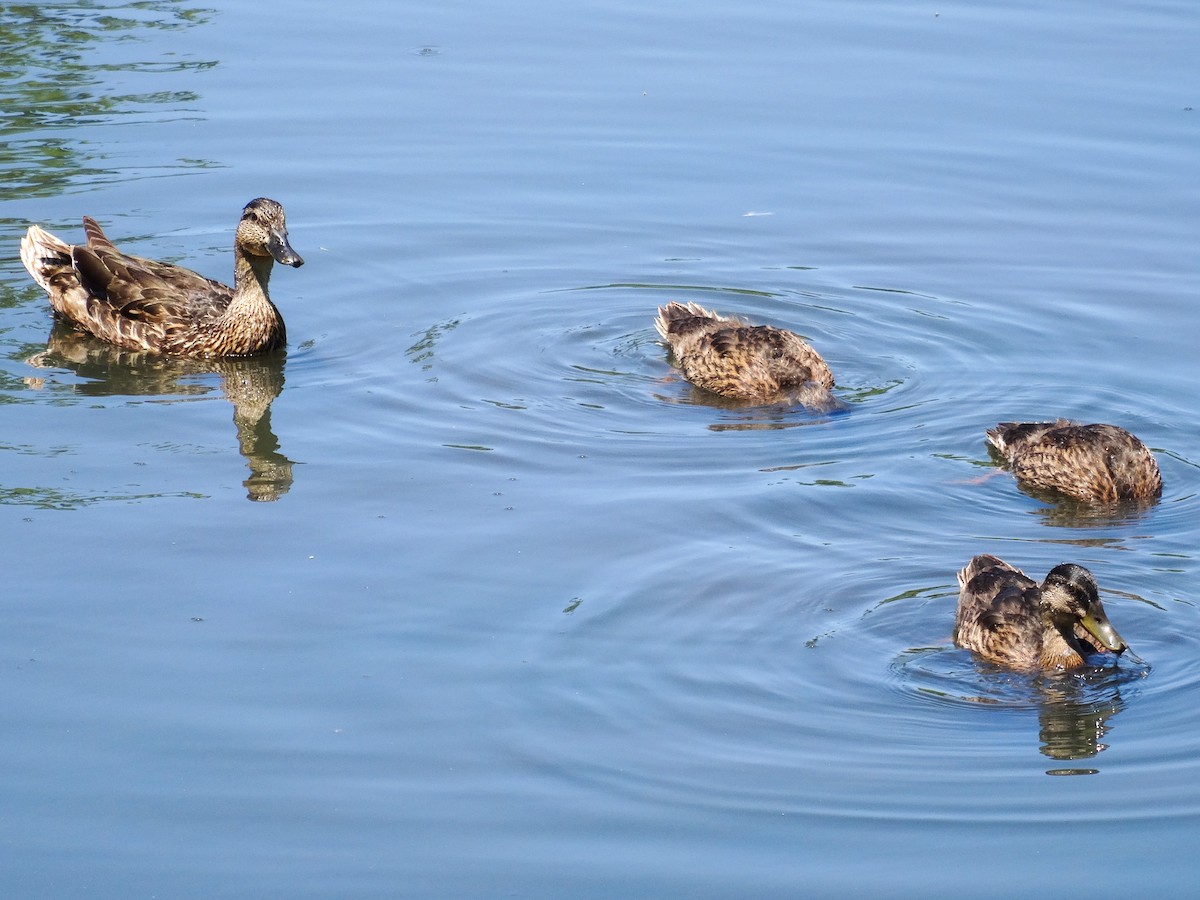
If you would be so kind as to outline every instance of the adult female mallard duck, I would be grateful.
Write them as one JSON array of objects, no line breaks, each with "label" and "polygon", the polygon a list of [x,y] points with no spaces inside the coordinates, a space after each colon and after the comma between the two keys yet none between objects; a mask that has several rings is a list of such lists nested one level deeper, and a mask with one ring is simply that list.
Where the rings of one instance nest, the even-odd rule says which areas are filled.
[{"label": "adult female mallard duck", "polygon": [[115,345],[132,350],[196,356],[244,356],[282,347],[287,339],[283,320],[267,293],[268,282],[274,261],[298,268],[304,261],[289,245],[283,206],[273,200],[259,197],[245,207],[235,236],[235,285],[233,289],[179,266],[127,255],[118,250],[91,217],[83,218],[88,244],[71,246],[34,224],[21,241],[21,260],[35,281],[47,291],[54,312],[77,327]]},{"label": "adult female mallard duck", "polygon": [[1026,486],[1055,492],[1087,501],[1114,502],[1121,500],[1147,500],[1161,495],[1162,478],[1155,458],[1141,441],[1124,429],[1106,424],[1081,425],[1059,420],[1045,423],[1001,423],[986,433],[987,441],[1006,462],[1018,480]]},{"label": "adult female mallard duck", "polygon": [[756,403],[797,402],[816,410],[828,410],[841,405],[830,390],[834,385],[834,375],[817,351],[795,333],[770,326],[753,326],[738,319],[721,316],[694,303],[671,302],[658,310],[655,327],[670,349],[685,378],[698,387],[726,397]]},{"label": "adult female mallard duck", "polygon": [[993,663],[1019,670],[1072,669],[1084,664],[1084,656],[1103,649],[1120,654],[1129,647],[1109,622],[1099,598],[1095,580],[1087,569],[1067,562],[1052,569],[1040,585],[1004,561],[990,555],[977,555],[958,574],[960,589],[953,640],[958,646],[974,651]]}]

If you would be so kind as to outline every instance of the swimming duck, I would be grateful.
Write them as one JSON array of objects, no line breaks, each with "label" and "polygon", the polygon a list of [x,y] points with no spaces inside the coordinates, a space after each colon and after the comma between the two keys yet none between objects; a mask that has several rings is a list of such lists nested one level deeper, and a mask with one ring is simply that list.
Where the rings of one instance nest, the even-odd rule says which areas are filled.
[{"label": "swimming duck", "polygon": [[721,316],[694,303],[671,302],[658,310],[655,327],[670,349],[685,378],[696,386],[726,397],[756,403],[797,402],[815,410],[827,410],[841,405],[830,390],[834,385],[833,374],[821,356],[796,333],[770,326],[753,326],[739,319]]},{"label": "swimming duck", "polygon": [[1074,424],[1062,419],[1055,422],[1033,423],[1001,423],[986,433],[987,441],[1008,464],[1018,480],[1028,486],[1052,491],[1087,501],[1110,502],[1121,500],[1144,500],[1160,496],[1162,488],[1161,474],[1155,458],[1142,442],[1126,430],[1107,424]]},{"label": "swimming duck", "polygon": [[954,633],[955,645],[974,651],[993,663],[1019,670],[1072,669],[1084,664],[1084,656],[1103,649],[1120,654],[1129,647],[1109,622],[1099,598],[1095,579],[1086,568],[1066,562],[1051,569],[1041,586],[1009,564],[992,555],[977,555],[958,574],[960,589]]},{"label": "swimming duck", "polygon": [[235,237],[235,285],[233,289],[180,266],[126,255],[116,248],[93,218],[83,217],[88,244],[71,246],[34,224],[21,241],[21,260],[34,280],[47,291],[54,312],[80,329],[125,349],[196,356],[244,356],[283,347],[287,338],[284,323],[266,290],[274,261],[298,268],[304,261],[289,245],[283,206],[271,199],[257,198],[245,206]]}]

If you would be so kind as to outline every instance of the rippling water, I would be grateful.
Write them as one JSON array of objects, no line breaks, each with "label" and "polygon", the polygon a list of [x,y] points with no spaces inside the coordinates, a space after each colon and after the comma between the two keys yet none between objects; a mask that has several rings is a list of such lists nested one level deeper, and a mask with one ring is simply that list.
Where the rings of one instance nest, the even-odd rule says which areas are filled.
[{"label": "rippling water", "polygon": [[[1177,893],[1197,876],[1189,846],[1199,807],[1195,573],[1197,436],[1192,409],[1196,186],[1194,64],[1200,20],[1186,3],[919,9],[902,3],[661,6],[519,3],[499,13],[460,5],[296,4],[290,13],[162,1],[5,8],[0,161],[0,394],[7,411],[0,521],[8,556],[1,758],[4,896],[848,896]],[[56,326],[14,250],[31,220],[76,241],[87,213],[132,253],[180,261],[227,281],[237,212],[258,194],[282,200],[304,267],[271,280],[292,339],[286,355],[205,365],[125,355]],[[1038,577],[1065,559],[1090,567],[1131,654],[1068,674],[1033,677],[999,671],[951,645],[957,571],[976,552],[994,552]],[[653,331],[655,307],[675,298],[800,331],[830,362],[847,408],[829,415],[722,403],[682,382]],[[989,458],[982,435],[996,421],[1060,416],[1125,425],[1156,450],[1167,487],[1159,504],[1098,512],[1027,497]]]}]

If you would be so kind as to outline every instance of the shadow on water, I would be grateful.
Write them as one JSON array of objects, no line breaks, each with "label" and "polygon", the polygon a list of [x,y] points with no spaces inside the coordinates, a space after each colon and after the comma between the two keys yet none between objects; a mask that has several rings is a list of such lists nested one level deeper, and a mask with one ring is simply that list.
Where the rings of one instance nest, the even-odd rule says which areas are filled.
[{"label": "shadow on water", "polygon": [[[891,668],[907,689],[921,697],[952,706],[984,707],[1037,712],[1039,749],[1043,755],[1057,761],[1092,759],[1108,748],[1101,740],[1110,727],[1109,721],[1126,707],[1126,698],[1121,691],[1149,676],[1150,666],[1135,658],[1124,658],[1119,663],[1103,654],[1091,658],[1088,665],[1070,672],[1028,674],[1009,670],[975,658],[967,651],[952,647],[913,648],[901,653]],[[1097,768],[1059,768],[1046,774],[1095,774]]]},{"label": "shadow on water", "polygon": [[1037,509],[1036,514],[1049,526],[1085,529],[1134,524],[1145,519],[1158,503],[1158,498],[1142,501],[1129,500],[1108,504],[1093,504],[1071,499],[1041,497],[1031,493],[1030,495],[1048,504]]},{"label": "shadow on water", "polygon": [[848,415],[856,406],[886,394],[902,382],[893,381],[885,385],[846,390],[835,387],[835,403],[824,407],[810,407],[801,402],[789,400],[767,403],[729,398],[690,384],[677,369],[677,363],[670,351],[666,349],[663,360],[673,368],[674,395],[657,390],[653,395],[654,399],[662,403],[711,408],[722,412],[724,421],[709,425],[711,431],[766,430],[784,429],[808,424],[823,423]]},{"label": "shadow on water", "polygon": [[[116,118],[161,121],[165,109],[172,116],[195,115],[189,108],[199,97],[191,90],[157,89],[143,92],[118,93],[104,84],[110,72],[143,73],[159,81],[161,74],[189,72],[216,67],[217,62],[171,58],[155,61],[120,61],[99,49],[135,41],[147,30],[182,30],[209,20],[212,10],[191,8],[170,0],[107,5],[70,3],[6,4],[0,7],[0,133],[0,200],[59,195],[76,183],[89,190],[108,180],[129,177],[127,173],[100,162],[106,157],[101,142],[80,142],[72,132],[79,126],[105,124]],[[187,168],[211,166],[202,160],[178,160],[179,166]]]},{"label": "shadow on water", "polygon": [[[708,407],[722,412],[723,421],[710,424],[708,428],[713,431],[774,430],[812,424],[820,424],[839,419],[852,413],[856,406],[883,395],[902,382],[896,381],[884,386],[868,388],[844,393],[838,397],[838,404],[830,409],[812,410],[799,403],[786,402],[763,404],[726,398],[687,383],[681,375],[676,375],[680,384],[679,393],[674,396],[654,391],[653,398],[661,403]],[[669,353],[666,358],[671,362]]]},{"label": "shadow on water", "polygon": [[243,484],[251,501],[275,501],[290,489],[293,479],[293,462],[280,452],[280,443],[271,426],[271,404],[283,389],[285,354],[277,353],[242,359],[181,359],[120,349],[82,333],[59,321],[51,332],[46,349],[29,358],[28,363],[38,369],[67,369],[83,380],[79,383],[56,384],[53,376],[25,379],[29,387],[43,390],[51,388],[82,396],[194,397],[211,393],[213,386],[205,377],[219,375],[221,390],[232,405],[239,450],[251,472]]},{"label": "shadow on water", "polygon": [[652,396],[661,403],[673,403],[706,407],[721,411],[722,421],[709,424],[708,429],[712,431],[781,430],[805,425],[825,423],[848,414],[851,407],[841,402],[832,409],[812,410],[799,403],[782,402],[765,404],[728,398],[689,384],[679,375],[682,396],[672,397],[656,391]]}]

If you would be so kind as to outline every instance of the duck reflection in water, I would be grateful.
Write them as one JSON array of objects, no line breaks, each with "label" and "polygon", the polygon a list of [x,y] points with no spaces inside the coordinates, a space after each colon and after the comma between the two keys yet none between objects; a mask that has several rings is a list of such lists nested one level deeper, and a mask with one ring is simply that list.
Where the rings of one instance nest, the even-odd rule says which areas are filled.
[{"label": "duck reflection in water", "polygon": [[[1045,756],[1057,760],[1070,760],[1093,758],[1108,747],[1101,739],[1109,729],[1108,720],[1124,709],[1125,704],[1118,685],[1112,684],[1105,688],[1104,676],[1098,676],[1102,683],[1091,684],[1077,676],[1060,676],[1041,679],[1042,697],[1039,709],[1039,726],[1040,750]],[[1064,770],[1055,774],[1069,774]],[[1083,774],[1079,770],[1071,774]]]},{"label": "duck reflection in water", "polygon": [[[1036,709],[1038,720],[1039,751],[1047,758],[1062,761],[1092,759],[1109,747],[1102,740],[1111,727],[1110,720],[1125,708],[1126,700],[1122,693],[1122,687],[1147,676],[1149,667],[1092,667],[1067,671],[1020,673],[977,658],[972,678],[974,688],[958,695],[958,699],[988,707]],[[1096,769],[1057,769],[1048,774],[1093,774]]]},{"label": "duck reflection in water", "polygon": [[[120,349],[83,333],[63,321],[56,323],[49,337],[46,349],[27,360],[34,368],[66,368],[87,381],[71,386],[75,394],[95,396],[150,396],[174,397],[204,395],[212,391],[212,385],[201,379],[210,374],[220,375],[222,391],[231,404],[240,452],[251,472],[243,484],[251,501],[274,501],[289,491],[293,480],[293,462],[279,451],[279,441],[271,428],[270,407],[284,386],[284,353],[277,352],[255,357],[208,359],[166,356]],[[44,379],[26,379],[35,384]]]}]

